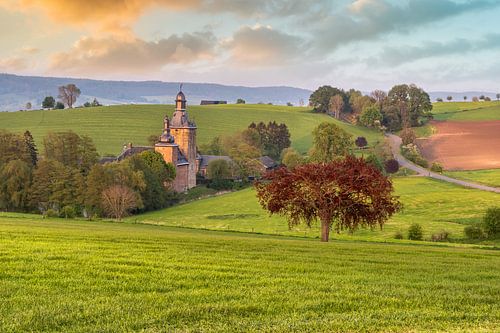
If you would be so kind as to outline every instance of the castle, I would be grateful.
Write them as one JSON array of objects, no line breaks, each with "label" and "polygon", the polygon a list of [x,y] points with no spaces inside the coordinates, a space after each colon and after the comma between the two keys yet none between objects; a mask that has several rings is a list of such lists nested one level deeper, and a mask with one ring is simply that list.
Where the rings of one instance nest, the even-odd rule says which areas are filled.
[{"label": "castle", "polygon": [[[171,119],[166,115],[164,119],[164,128],[159,140],[153,147],[149,146],[134,146],[130,143],[125,146],[121,154],[116,157],[106,157],[101,159],[101,163],[107,163],[117,161],[121,161],[133,155],[146,151],[153,150],[161,154],[166,163],[170,163],[176,167],[176,177],[172,184],[172,189],[176,192],[184,192],[196,186],[197,184],[197,173],[202,177],[206,176],[208,165],[211,161],[221,159],[225,160],[230,163],[232,163],[230,156],[199,155],[196,144],[196,135],[197,127],[195,123],[189,119],[186,109],[186,99],[184,94],[181,90],[177,95],[175,101],[175,110]],[[263,156],[255,160],[261,165],[262,173],[277,167],[277,163],[267,156]]]},{"label": "castle", "polygon": [[176,96],[175,105],[175,111],[171,120],[166,115],[164,119],[164,129],[158,143],[155,144],[154,150],[162,155],[165,162],[173,164],[176,168],[176,177],[173,183],[173,189],[177,192],[183,192],[196,186],[196,176],[201,160],[201,156],[197,154],[196,137],[196,132],[197,128],[195,123],[189,119],[186,109],[186,99],[184,94],[181,90]]}]

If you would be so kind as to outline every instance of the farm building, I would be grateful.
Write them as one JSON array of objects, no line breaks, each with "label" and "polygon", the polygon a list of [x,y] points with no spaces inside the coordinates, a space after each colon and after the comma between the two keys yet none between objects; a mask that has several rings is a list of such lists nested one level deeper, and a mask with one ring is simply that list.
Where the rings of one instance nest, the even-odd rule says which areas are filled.
[{"label": "farm building", "polygon": [[202,100],[200,103],[200,105],[212,105],[223,104],[227,104],[227,101],[220,101],[206,100]]}]

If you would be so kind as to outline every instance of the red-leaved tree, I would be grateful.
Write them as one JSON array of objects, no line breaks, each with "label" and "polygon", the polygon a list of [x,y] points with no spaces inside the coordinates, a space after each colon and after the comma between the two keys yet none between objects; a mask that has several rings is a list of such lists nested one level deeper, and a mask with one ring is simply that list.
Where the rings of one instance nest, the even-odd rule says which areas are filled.
[{"label": "red-leaved tree", "polygon": [[401,205],[397,197],[393,196],[393,187],[391,181],[377,169],[364,161],[364,159],[349,156],[344,159],[325,163],[300,165],[291,170],[281,168],[267,174],[262,181],[256,183],[257,196],[261,205],[272,214],[277,214],[286,217],[290,227],[304,222],[309,226],[318,219],[321,223],[321,241],[325,242],[329,241],[329,233],[332,228],[337,232],[345,229],[353,231],[360,227],[381,227],[395,213],[400,209]]}]

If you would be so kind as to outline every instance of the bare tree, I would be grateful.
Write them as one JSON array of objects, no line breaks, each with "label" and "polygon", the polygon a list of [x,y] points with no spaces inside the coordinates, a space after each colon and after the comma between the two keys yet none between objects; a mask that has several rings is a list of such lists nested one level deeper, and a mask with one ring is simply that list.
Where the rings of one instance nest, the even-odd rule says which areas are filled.
[{"label": "bare tree", "polygon": [[385,101],[387,97],[387,93],[381,90],[373,90],[375,91],[371,92],[370,97],[372,97],[375,101],[380,110],[381,109],[383,104]]},{"label": "bare tree", "polygon": [[341,112],[342,111],[344,107],[344,103],[343,99],[341,95],[334,95],[334,96],[330,98],[329,106],[329,110],[332,115],[339,120]]},{"label": "bare tree", "polygon": [[68,106],[68,108],[72,108],[74,103],[75,103],[77,98],[80,96],[81,92],[79,88],[74,84],[68,84],[64,86],[61,86],[58,88],[59,92],[58,98],[61,99],[62,102]]},{"label": "bare tree", "polygon": [[116,218],[120,221],[124,216],[128,215],[129,211],[138,207],[138,199],[136,193],[126,186],[120,185],[114,185],[103,191],[102,196],[102,200],[103,207],[106,213],[110,216]]}]

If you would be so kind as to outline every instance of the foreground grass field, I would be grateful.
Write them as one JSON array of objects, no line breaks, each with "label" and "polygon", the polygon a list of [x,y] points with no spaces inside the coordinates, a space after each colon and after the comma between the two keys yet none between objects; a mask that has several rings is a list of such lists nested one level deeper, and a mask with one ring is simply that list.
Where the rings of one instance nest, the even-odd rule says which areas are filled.
[{"label": "foreground grass field", "polygon": [[[500,197],[498,194],[463,188],[447,183],[420,177],[403,177],[394,179],[396,193],[404,204],[404,209],[390,220],[385,226],[383,230],[358,230],[353,234],[345,233],[340,235],[332,234],[335,239],[351,239],[381,241],[394,241],[394,234],[399,231],[406,235],[407,228],[414,222],[420,223],[424,230],[424,238],[429,239],[432,234],[444,230],[449,231],[453,240],[464,241],[463,230],[466,225],[480,223],[485,210],[489,207],[498,205]],[[314,237],[319,237],[319,226],[309,228],[302,226],[289,230],[285,220],[277,216],[270,217],[259,205],[252,188],[242,191],[202,200],[174,207],[129,218],[128,222],[136,222],[217,230],[231,230],[247,232]],[[500,241],[486,241],[485,244],[500,245]]]},{"label": "foreground grass field", "polygon": [[[139,145],[147,144],[147,137],[153,134],[160,135],[163,128],[163,117],[167,114],[171,115],[174,109],[173,105],[122,105],[116,106],[60,110],[0,113],[0,129],[5,129],[16,132],[23,132],[28,129],[32,132],[37,143],[41,147],[43,136],[50,131],[61,131],[70,129],[80,134],[88,135],[93,138],[100,153],[117,155],[122,149],[123,145],[129,142]],[[335,122],[354,136],[365,136],[371,145],[381,139],[381,134],[377,131],[351,125],[336,120],[324,114],[313,114],[309,108],[262,105],[217,105],[213,106],[188,106],[189,117],[197,122],[198,129],[197,136],[199,145],[206,143],[216,136],[232,134],[247,127],[251,122],[274,121],[286,123],[291,133],[292,146],[302,152],[306,152],[312,144],[312,130],[323,121]]]},{"label": "foreground grass field", "polygon": [[437,120],[464,121],[477,121],[496,120],[500,120],[500,102],[496,101],[492,101],[488,102],[447,102],[433,103],[433,109],[434,119]]},{"label": "foreground grass field", "polygon": [[34,217],[0,216],[0,332],[48,331],[77,332],[171,331],[200,332],[270,331],[283,332],[327,331],[332,332],[358,331],[363,332],[427,332],[443,331],[494,332],[500,326],[500,256],[498,251],[475,249],[337,241],[326,244],[314,240],[190,230],[142,225],[38,219]]}]

